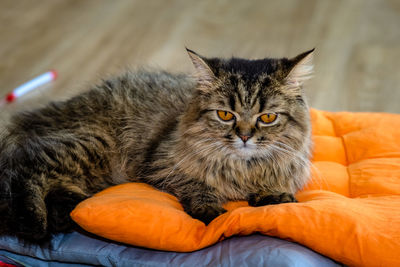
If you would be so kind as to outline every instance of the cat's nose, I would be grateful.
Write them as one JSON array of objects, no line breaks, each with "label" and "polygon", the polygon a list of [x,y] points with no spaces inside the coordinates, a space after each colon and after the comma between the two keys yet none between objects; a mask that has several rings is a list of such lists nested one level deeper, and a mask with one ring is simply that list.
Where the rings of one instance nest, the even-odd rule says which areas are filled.
[{"label": "cat's nose", "polygon": [[250,127],[247,125],[238,125],[239,126],[235,128],[236,134],[245,144],[254,134],[255,129]]},{"label": "cat's nose", "polygon": [[251,135],[239,135],[239,136],[244,143],[248,141],[248,139],[252,138],[251,137]]}]

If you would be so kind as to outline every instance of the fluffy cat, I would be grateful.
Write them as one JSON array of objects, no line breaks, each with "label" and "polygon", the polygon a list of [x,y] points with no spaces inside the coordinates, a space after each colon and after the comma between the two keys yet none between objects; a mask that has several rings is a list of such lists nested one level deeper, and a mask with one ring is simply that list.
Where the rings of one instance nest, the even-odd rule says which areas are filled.
[{"label": "fluffy cat", "polygon": [[100,85],[67,101],[51,103],[43,108],[14,115],[1,137],[0,148],[0,234],[9,234],[33,241],[45,240],[55,233],[70,230],[74,224],[68,215],[76,204],[106,187],[127,182],[144,182],[176,196],[188,214],[207,223],[224,212],[223,203],[230,200],[246,200],[253,206],[291,202],[295,202],[294,193],[306,183],[309,177],[310,126],[308,109],[301,85],[312,74],[312,49],[293,58],[249,60],[236,58],[227,59],[205,58],[188,49],[189,55],[196,69],[195,75],[173,74],[161,71],[145,71],[129,72],[119,77],[107,80]]}]

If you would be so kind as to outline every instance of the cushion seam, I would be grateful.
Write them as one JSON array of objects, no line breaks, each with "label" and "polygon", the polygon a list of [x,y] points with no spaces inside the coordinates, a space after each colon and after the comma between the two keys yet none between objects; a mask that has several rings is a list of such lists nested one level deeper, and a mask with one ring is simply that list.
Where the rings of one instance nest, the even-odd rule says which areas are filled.
[{"label": "cushion seam", "polygon": [[337,137],[340,137],[343,147],[345,154],[346,165],[346,170],[348,177],[348,183],[349,197],[352,197],[351,178],[349,170],[349,165],[348,152],[345,141],[344,140],[344,136],[342,135],[339,136],[338,133],[335,122],[334,121],[330,116],[330,112],[326,117],[331,123],[332,124],[335,135]]}]

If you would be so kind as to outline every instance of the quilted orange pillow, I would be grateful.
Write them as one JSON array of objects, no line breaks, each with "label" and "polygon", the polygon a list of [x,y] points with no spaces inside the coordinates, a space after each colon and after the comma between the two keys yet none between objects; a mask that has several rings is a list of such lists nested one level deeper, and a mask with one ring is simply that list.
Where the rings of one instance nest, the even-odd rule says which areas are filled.
[{"label": "quilted orange pillow", "polygon": [[226,207],[228,212],[218,217],[207,226],[185,213],[176,198],[170,195],[156,190],[148,185],[139,183],[129,183],[107,189],[80,203],[71,214],[72,218],[83,228],[92,233],[114,240],[134,245],[163,250],[187,252],[200,249],[233,235],[246,235],[256,232],[296,241],[326,256],[350,266],[400,266],[400,195],[400,115],[369,113],[334,113],[312,110],[313,136],[315,143],[313,177],[308,187],[297,195],[300,203],[292,203],[259,207],[249,207],[246,202],[227,203]]}]

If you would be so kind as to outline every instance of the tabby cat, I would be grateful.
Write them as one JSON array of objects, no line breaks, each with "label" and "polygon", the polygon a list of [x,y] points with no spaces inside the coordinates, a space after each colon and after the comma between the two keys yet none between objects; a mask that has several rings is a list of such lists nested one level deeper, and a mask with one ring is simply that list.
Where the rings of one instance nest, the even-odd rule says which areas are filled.
[{"label": "tabby cat", "polygon": [[68,215],[76,204],[103,189],[114,185],[129,182],[143,182],[176,196],[187,213],[207,224],[226,210],[221,206],[228,200],[246,200],[253,206],[283,203],[296,201],[294,193],[306,183],[309,177],[310,127],[308,108],[302,88],[303,82],[311,76],[313,49],[293,58],[249,60],[236,58],[226,59],[203,57],[188,49],[189,55],[195,67],[195,75],[173,74],[162,71],[145,71],[129,72],[119,77],[110,79],[84,93],[65,101],[49,103],[46,107],[14,115],[2,134],[0,144],[0,234],[9,234],[33,241],[47,240],[54,233],[70,230],[75,225]]}]

